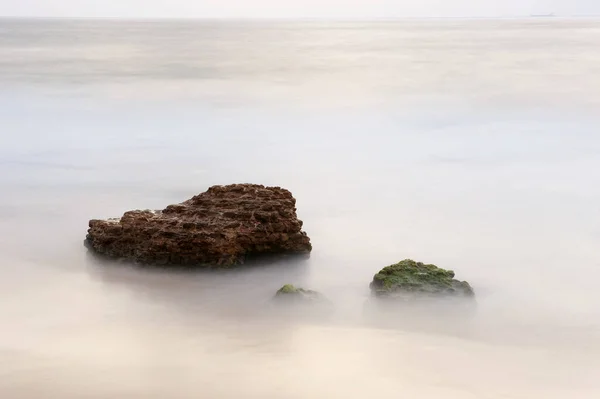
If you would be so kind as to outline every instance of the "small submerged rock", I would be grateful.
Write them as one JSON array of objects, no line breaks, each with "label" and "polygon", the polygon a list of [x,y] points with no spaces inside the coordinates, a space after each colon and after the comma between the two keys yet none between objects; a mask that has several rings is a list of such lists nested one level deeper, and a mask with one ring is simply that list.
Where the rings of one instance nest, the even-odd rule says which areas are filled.
[{"label": "small submerged rock", "polygon": [[270,309],[279,320],[287,320],[295,322],[320,322],[330,320],[335,313],[335,309],[332,303],[323,295],[316,291],[299,288],[291,284],[286,284],[277,291],[271,300],[271,304]]},{"label": "small submerged rock", "polygon": [[455,275],[453,271],[443,269],[431,264],[426,264],[407,259],[384,268],[374,276],[373,280],[370,285],[371,292],[375,297],[384,298],[406,299],[407,300],[422,297],[434,298],[437,297],[453,297],[470,298],[474,296],[474,292],[468,282],[454,279]]},{"label": "small submerged rock", "polygon": [[170,205],[160,211],[128,211],[119,219],[91,220],[86,240],[86,246],[97,253],[111,257],[125,259],[148,264],[195,266],[216,266],[225,267],[244,263],[246,258],[260,255],[305,254],[310,252],[312,248],[309,237],[302,230],[303,223],[296,216],[296,200],[288,190],[278,187],[269,187],[253,184],[234,184],[223,186],[213,186],[206,191],[180,204]]},{"label": "small submerged rock", "polygon": [[296,287],[291,284],[286,284],[276,292],[271,301],[272,305],[271,309],[279,319],[287,319],[295,321],[300,321],[315,322],[329,320],[334,315],[335,311],[333,304],[323,295],[316,291]]},{"label": "small submerged rock", "polygon": [[287,284],[277,291],[275,295],[275,299],[280,300],[288,300],[302,302],[321,302],[325,300],[323,295],[316,291],[303,289],[304,288],[298,288],[291,284]]}]

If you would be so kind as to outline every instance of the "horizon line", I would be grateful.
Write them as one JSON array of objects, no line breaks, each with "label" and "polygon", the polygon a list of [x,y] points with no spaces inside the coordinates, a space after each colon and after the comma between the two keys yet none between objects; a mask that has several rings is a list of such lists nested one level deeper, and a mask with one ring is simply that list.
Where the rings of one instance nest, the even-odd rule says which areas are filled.
[{"label": "horizon line", "polygon": [[539,15],[535,14],[523,15],[512,15],[488,16],[483,15],[479,16],[404,16],[382,17],[336,17],[314,16],[284,17],[257,17],[249,16],[245,17],[221,16],[208,16],[204,17],[198,16],[97,16],[42,16],[4,15],[0,15],[0,19],[45,20],[204,20],[208,20],[257,21],[264,20],[275,21],[279,20],[284,21],[302,21],[308,20],[331,21],[381,21],[435,19],[550,19],[573,18],[587,18],[600,17],[600,14],[574,14],[570,15],[544,14]]}]

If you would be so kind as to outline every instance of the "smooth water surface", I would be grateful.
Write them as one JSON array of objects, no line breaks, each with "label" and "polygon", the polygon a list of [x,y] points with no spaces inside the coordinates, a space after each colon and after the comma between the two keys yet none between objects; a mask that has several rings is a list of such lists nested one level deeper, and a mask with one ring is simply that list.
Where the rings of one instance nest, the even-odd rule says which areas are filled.
[{"label": "smooth water surface", "polygon": [[[8,398],[368,398],[600,398],[600,210],[600,24],[597,19],[553,19],[497,20],[413,20],[374,23],[61,20],[0,19],[0,396]],[[170,273],[99,263],[82,247],[89,219],[119,216],[131,208],[158,208],[187,199],[213,185],[239,182],[285,186],[297,197],[298,212],[315,247],[310,260],[281,262],[231,273]],[[443,323],[430,314],[374,320],[364,313],[371,277],[383,266],[409,257],[455,270],[459,278],[469,280],[477,292],[477,310],[469,319],[450,313]],[[320,290],[334,303],[335,312],[329,319],[307,320],[270,313],[269,298],[285,282]]]}]

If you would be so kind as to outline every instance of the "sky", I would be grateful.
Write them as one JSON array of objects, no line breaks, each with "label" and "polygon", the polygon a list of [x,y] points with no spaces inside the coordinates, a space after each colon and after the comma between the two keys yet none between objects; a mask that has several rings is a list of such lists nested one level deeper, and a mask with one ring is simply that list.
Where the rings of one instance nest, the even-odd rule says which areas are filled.
[{"label": "sky", "polygon": [[0,16],[100,17],[149,17],[240,18],[276,18],[313,17],[336,18],[435,17],[515,16],[543,13],[553,13],[564,16],[594,14],[600,14],[600,0],[0,0]]}]

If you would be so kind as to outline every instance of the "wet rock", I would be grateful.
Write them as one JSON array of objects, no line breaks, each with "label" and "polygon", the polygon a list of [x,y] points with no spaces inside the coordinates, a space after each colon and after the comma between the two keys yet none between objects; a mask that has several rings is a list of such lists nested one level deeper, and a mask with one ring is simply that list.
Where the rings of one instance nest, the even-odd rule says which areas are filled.
[{"label": "wet rock", "polygon": [[90,220],[86,246],[97,253],[115,258],[121,258],[148,264],[218,267],[224,267],[242,264],[249,257],[263,255],[294,254],[305,254],[311,251],[310,239],[302,229],[303,223],[296,216],[296,200],[288,190],[278,187],[268,187],[252,184],[236,184],[224,186],[213,186],[206,191],[180,204],[170,205],[160,211],[138,210],[126,212],[120,219]]},{"label": "wet rock", "polygon": [[270,309],[279,320],[287,320],[297,322],[320,322],[330,320],[335,313],[335,308],[332,303],[323,295],[316,291],[298,288],[291,284],[287,284],[277,291],[271,301],[271,305]]},{"label": "wet rock", "polygon": [[455,275],[453,271],[443,269],[431,264],[426,264],[408,259],[384,268],[374,276],[373,280],[370,285],[371,291],[374,296],[380,298],[404,299],[445,297],[462,298],[473,298],[474,292],[470,285],[465,281],[461,281],[454,279]]},{"label": "wet rock", "polygon": [[276,292],[275,299],[283,301],[306,302],[322,302],[326,299],[319,293],[315,291],[310,290],[306,290],[302,288],[298,288],[290,284],[286,284],[280,289]]}]

